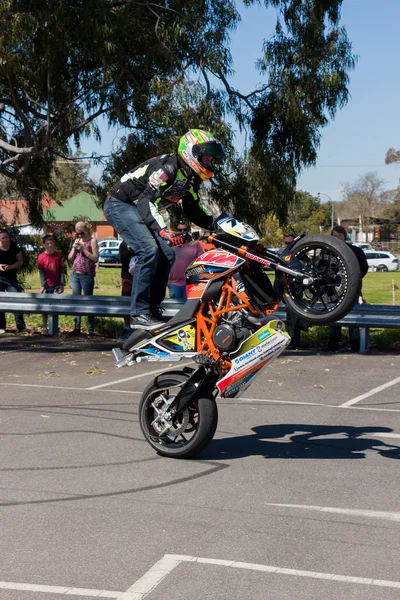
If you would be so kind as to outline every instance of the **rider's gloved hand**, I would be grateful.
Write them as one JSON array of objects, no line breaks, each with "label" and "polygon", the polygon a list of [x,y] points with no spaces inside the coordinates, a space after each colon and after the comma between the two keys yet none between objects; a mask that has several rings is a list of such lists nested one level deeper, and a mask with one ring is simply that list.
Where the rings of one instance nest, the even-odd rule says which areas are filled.
[{"label": "rider's gloved hand", "polygon": [[159,234],[169,245],[174,246],[182,245],[184,242],[183,236],[178,233],[170,231],[166,228],[160,230]]}]

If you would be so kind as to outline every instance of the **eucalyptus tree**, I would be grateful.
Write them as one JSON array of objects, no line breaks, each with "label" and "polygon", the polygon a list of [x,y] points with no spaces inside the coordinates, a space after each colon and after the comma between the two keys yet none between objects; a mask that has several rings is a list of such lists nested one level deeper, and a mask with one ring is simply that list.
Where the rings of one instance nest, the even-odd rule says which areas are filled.
[{"label": "eucalyptus tree", "polygon": [[[340,0],[244,0],[244,6],[262,5],[276,16],[275,33],[265,41],[258,67],[263,81],[259,88],[246,93],[231,86],[233,67],[230,49],[230,35],[241,23],[235,0],[0,0],[1,37],[0,44],[0,174],[15,181],[20,191],[29,201],[33,213],[37,212],[43,189],[51,189],[54,160],[70,155],[72,142],[79,148],[83,138],[92,135],[100,139],[99,119],[102,115],[110,126],[124,126],[133,133],[128,145],[135,157],[143,150],[175,147],[179,135],[191,126],[213,128],[231,150],[225,172],[218,177],[215,191],[219,203],[237,208],[242,199],[235,190],[251,186],[254,217],[271,206],[283,218],[294,193],[296,178],[302,168],[315,163],[321,129],[348,98],[348,74],[355,62],[345,30],[340,24]],[[232,122],[240,128],[248,128],[251,143],[248,156],[240,159],[242,167],[235,176],[238,158],[234,156]],[[251,185],[248,180],[256,173],[262,178]],[[113,173],[113,161],[106,174]]]}]

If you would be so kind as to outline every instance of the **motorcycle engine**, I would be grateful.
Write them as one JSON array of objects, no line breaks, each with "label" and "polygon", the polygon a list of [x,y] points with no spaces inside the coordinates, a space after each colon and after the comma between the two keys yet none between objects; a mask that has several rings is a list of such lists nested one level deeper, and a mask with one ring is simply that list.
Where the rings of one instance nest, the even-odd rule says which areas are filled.
[{"label": "motorcycle engine", "polygon": [[249,328],[245,326],[243,317],[236,312],[233,312],[228,314],[233,316],[229,317],[226,321],[216,327],[212,338],[214,343],[218,349],[224,352],[229,352],[236,348],[248,337],[253,333]]},{"label": "motorcycle engine", "polygon": [[236,335],[235,330],[231,325],[226,324],[222,324],[217,326],[213,334],[212,340],[219,350],[227,352],[231,350],[236,344],[237,339]]}]

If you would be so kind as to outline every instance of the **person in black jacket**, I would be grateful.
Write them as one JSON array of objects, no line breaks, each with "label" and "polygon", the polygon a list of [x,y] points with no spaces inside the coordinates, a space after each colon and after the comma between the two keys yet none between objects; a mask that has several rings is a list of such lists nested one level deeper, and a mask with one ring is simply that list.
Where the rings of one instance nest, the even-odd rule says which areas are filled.
[{"label": "person in black jacket", "polygon": [[165,297],[169,273],[175,258],[172,246],[181,244],[184,240],[180,235],[169,231],[160,212],[177,202],[181,202],[183,211],[189,221],[206,230],[212,229],[213,219],[200,204],[199,189],[202,181],[211,178],[214,173],[214,163],[223,159],[225,155],[222,145],[211,133],[197,129],[191,129],[180,140],[177,153],[167,154],[149,159],[124,175],[112,188],[105,202],[104,211],[107,220],[133,250],[138,259],[133,277],[131,299],[131,328],[155,329],[162,325],[162,318],[160,306]]},{"label": "person in black jacket", "polygon": [[[364,251],[360,248],[346,241],[346,231],[344,227],[338,225],[333,227],[331,235],[347,243],[356,256],[359,263],[362,277],[364,277],[368,271],[368,265]],[[329,333],[328,346],[322,350],[329,352],[336,352],[339,348],[341,337],[341,327],[337,326],[331,326],[329,329]],[[360,334],[359,327],[349,327],[350,348],[352,352],[358,352],[360,347]],[[359,296],[359,303],[363,303],[362,291],[360,285]]]}]

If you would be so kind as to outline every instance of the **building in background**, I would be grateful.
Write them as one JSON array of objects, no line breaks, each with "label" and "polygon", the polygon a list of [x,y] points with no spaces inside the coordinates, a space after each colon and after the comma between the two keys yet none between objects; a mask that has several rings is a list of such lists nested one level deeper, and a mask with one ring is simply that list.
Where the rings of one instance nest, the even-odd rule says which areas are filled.
[{"label": "building in background", "polygon": [[99,238],[117,237],[115,230],[108,224],[101,209],[98,205],[96,198],[85,192],[82,192],[72,197],[67,199],[61,203],[51,207],[43,213],[46,229],[53,231],[64,230],[72,232],[76,221],[81,220],[90,222],[94,237]]}]

